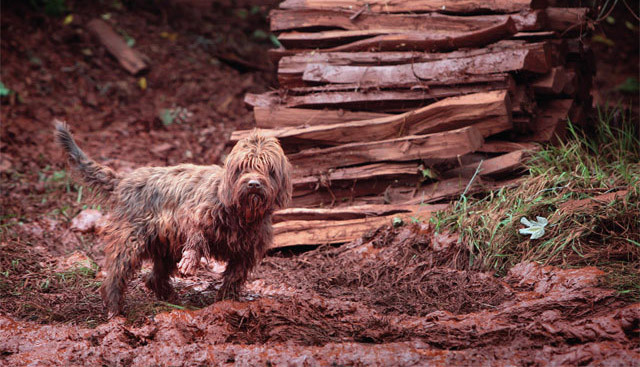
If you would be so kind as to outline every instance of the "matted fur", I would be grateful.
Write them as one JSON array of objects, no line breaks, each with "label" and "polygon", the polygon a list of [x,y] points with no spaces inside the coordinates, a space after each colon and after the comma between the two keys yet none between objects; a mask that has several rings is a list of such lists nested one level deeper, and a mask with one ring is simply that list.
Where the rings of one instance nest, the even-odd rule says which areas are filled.
[{"label": "matted fur", "polygon": [[96,189],[112,204],[111,220],[106,230],[105,264],[107,275],[100,290],[105,306],[111,316],[121,311],[127,281],[139,267],[142,260],[149,259],[153,261],[153,269],[145,284],[161,299],[168,299],[174,295],[169,279],[178,269],[184,274],[194,273],[201,256],[211,257],[228,263],[223,276],[223,284],[217,295],[217,299],[236,298],[250,271],[263,257],[273,238],[271,220],[274,209],[286,207],[291,198],[292,188],[290,175],[291,167],[278,141],[255,132],[237,143],[228,156],[223,167],[215,165],[203,166],[184,164],[168,167],[144,167],[127,174],[120,174],[88,158],[76,144],[64,123],[55,121],[56,139],[69,155],[74,166],[88,185]]}]

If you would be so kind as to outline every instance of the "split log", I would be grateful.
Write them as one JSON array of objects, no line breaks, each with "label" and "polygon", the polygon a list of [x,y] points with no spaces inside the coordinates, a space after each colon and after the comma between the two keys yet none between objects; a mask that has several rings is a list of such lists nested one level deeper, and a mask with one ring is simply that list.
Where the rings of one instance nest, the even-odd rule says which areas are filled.
[{"label": "split log", "polygon": [[144,60],[144,56],[137,51],[128,46],[126,42],[112,29],[110,25],[100,19],[93,19],[87,24],[87,28],[105,47],[118,61],[121,66],[132,75],[136,75],[141,72],[146,70],[148,66]]},{"label": "split log", "polygon": [[478,148],[478,152],[487,153],[506,153],[520,150],[527,151],[534,151],[538,150],[540,146],[536,143],[520,142],[505,141],[495,140],[485,141],[482,147]]},{"label": "split log", "polygon": [[320,187],[333,185],[337,182],[344,181],[354,182],[379,178],[405,178],[411,176],[417,176],[418,172],[418,163],[375,163],[367,165],[334,169],[317,176],[304,176],[304,171],[299,172],[294,169],[293,188],[297,188],[310,185]]},{"label": "split log", "polygon": [[431,212],[447,209],[449,205],[445,204],[432,205],[428,206],[412,205],[364,205],[358,206],[340,207],[328,209],[322,208],[289,208],[277,211],[273,214],[273,223],[295,220],[304,220],[308,221],[313,220],[347,220],[363,218],[387,216],[400,213],[408,213]]},{"label": "split log", "polygon": [[533,89],[536,94],[549,95],[556,95],[561,93],[564,89],[568,81],[567,73],[565,71],[563,67],[554,67],[548,74],[541,77],[532,84]]},{"label": "split log", "polygon": [[[470,78],[453,81],[449,83],[431,82],[425,82],[423,88],[414,88],[410,90],[383,90],[367,88],[352,88],[348,91],[340,91],[343,87],[326,87],[331,92],[314,92],[324,89],[320,87],[299,88],[290,92],[309,92],[309,94],[297,95],[291,93],[281,94],[276,91],[256,95],[248,93],[245,97],[245,101],[248,105],[268,108],[280,106],[285,107],[312,108],[348,108],[358,110],[386,111],[393,110],[407,110],[419,107],[433,101],[445,98],[494,91],[506,90],[514,86],[510,75],[498,75],[487,78]],[[466,84],[465,81],[471,81],[477,79],[491,80],[487,82]]]},{"label": "split log", "polygon": [[580,32],[584,30],[587,24],[588,18],[590,12],[590,8],[558,8],[550,7],[545,9],[547,16],[547,28],[559,32],[573,31]]},{"label": "split log", "polygon": [[324,124],[330,124],[361,120],[365,120],[389,116],[388,114],[369,112],[356,112],[345,110],[331,110],[325,109],[321,110],[275,107],[261,107],[257,106],[253,108],[257,128],[276,128],[290,126],[310,126]]},{"label": "split log", "polygon": [[460,129],[425,135],[416,135],[380,141],[351,143],[328,148],[317,148],[305,150],[288,156],[290,161],[296,169],[311,175],[322,172],[328,169],[342,166],[343,167],[371,162],[420,160],[431,161],[444,160],[475,151],[482,146],[484,140],[479,130],[474,127],[466,127]]},{"label": "split log", "polygon": [[[468,47],[481,47],[508,38],[517,32],[515,23],[509,16],[506,21],[492,26],[475,31],[469,32],[421,32],[399,33],[395,34],[391,33],[368,38],[327,49],[330,51],[347,51],[351,52],[362,51],[410,51],[414,50],[425,51],[448,51]],[[354,33],[350,36],[356,36],[357,32],[368,32],[366,31],[344,31]],[[308,37],[298,37],[302,39],[308,39]],[[372,35],[369,34],[364,37]]]},{"label": "split log", "polygon": [[535,32],[519,32],[512,35],[511,39],[516,40],[524,40],[528,42],[539,42],[553,39],[557,37],[557,33],[553,31],[539,31]]},{"label": "split log", "polygon": [[[480,93],[448,98],[419,109],[405,113],[381,118],[328,125],[321,125],[297,128],[293,127],[261,131],[264,135],[276,137],[285,145],[313,143],[327,145],[336,145],[352,142],[381,140],[406,135],[415,135],[441,132],[471,125],[477,125],[481,135],[485,137],[512,128],[511,109],[508,93],[504,91],[493,91],[495,92]],[[250,130],[240,130],[234,132],[231,137],[231,141],[238,141],[249,134]]]},{"label": "split log", "polygon": [[353,11],[337,10],[299,9],[301,10],[273,10],[270,14],[270,31],[283,31],[328,28],[348,30],[366,30],[379,29],[425,31],[440,31],[445,30],[470,32],[505,21],[508,16],[512,17],[518,31],[534,31],[541,30],[545,24],[546,14],[543,10],[525,10],[516,14],[500,15],[454,16],[436,13],[414,14],[396,14],[364,12],[353,19]]},{"label": "split log", "polygon": [[560,99],[541,102],[539,112],[535,124],[533,124],[534,133],[531,137],[521,138],[528,141],[539,142],[556,142],[563,139],[566,133],[566,124],[572,104],[575,101],[571,99]]},{"label": "split log", "polygon": [[303,74],[303,80],[308,82],[325,83],[367,83],[380,86],[391,85],[399,81],[419,83],[430,80],[437,80],[444,82],[466,75],[501,73],[512,71],[527,71],[537,73],[547,73],[551,66],[551,45],[544,43],[540,43],[526,47],[499,51],[492,53],[464,58],[437,60],[438,61],[391,66],[337,66],[320,63],[311,63],[307,65]]},{"label": "split log", "polygon": [[513,172],[524,168],[523,161],[525,153],[522,149],[508,153],[493,158],[485,159],[480,162],[476,162],[452,169],[443,173],[443,177],[447,178],[454,177],[458,177],[471,178],[477,170],[479,175],[483,177],[500,175],[509,172]]},{"label": "split log", "polygon": [[[305,95],[314,93],[333,92],[353,92],[368,93],[378,91],[393,91],[406,92],[402,89],[409,89],[412,91],[418,91],[438,95],[452,88],[467,88],[461,94],[467,94],[476,88],[478,93],[485,89],[493,90],[498,89],[506,89],[512,91],[517,87],[512,76],[506,73],[492,74],[470,75],[461,76],[455,79],[449,79],[445,81],[435,80],[428,80],[417,84],[413,81],[398,81],[393,84],[381,85],[373,85],[369,83],[356,83],[326,84],[314,86],[301,86],[291,87],[287,89],[287,95]],[[449,90],[448,94],[454,94],[455,92]],[[433,88],[438,90],[438,92],[432,92]]]},{"label": "split log", "polygon": [[432,213],[428,206],[420,206],[419,211],[415,212],[404,212],[391,215],[362,218],[346,220],[298,220],[281,222],[273,225],[274,236],[274,240],[271,248],[280,248],[289,246],[304,245],[313,245],[343,243],[352,241],[362,237],[365,233],[384,225],[391,225],[394,218],[400,218],[405,222],[409,222],[414,218],[418,218],[421,220],[428,220]]},{"label": "split log", "polygon": [[546,0],[497,0],[484,2],[472,0],[434,0],[430,1],[416,0],[397,1],[381,0],[286,0],[279,4],[281,9],[320,9],[329,10],[338,9],[356,12],[362,9],[382,13],[425,12],[470,13],[486,12],[489,11],[499,13],[515,13],[523,10],[532,9],[540,9],[546,7]]},{"label": "split log", "polygon": [[[407,205],[433,203],[450,199],[457,199],[467,190],[467,195],[480,192],[486,192],[504,187],[513,187],[517,186],[522,182],[522,178],[511,179],[502,181],[487,181],[477,178],[469,185],[470,179],[462,178],[452,178],[435,182],[418,189],[398,188],[392,188],[386,193],[385,202],[391,204],[403,204]],[[359,203],[377,202],[380,198],[360,198]]]},{"label": "split log", "polygon": [[[448,60],[450,61],[431,65],[439,68],[440,76],[453,74],[456,78],[484,75],[488,73],[473,74],[474,69],[466,70],[459,63],[451,65],[450,60],[463,58],[462,65],[465,65],[464,61],[477,56],[486,55],[516,49],[532,49],[544,55],[544,45],[538,44],[527,44],[523,41],[502,41],[484,48],[462,50],[445,53],[407,52],[308,52],[283,57],[278,63],[278,79],[281,86],[290,88],[306,86],[302,76],[308,64],[324,64],[336,66],[363,66],[412,65],[440,60]],[[515,71],[510,68],[501,69],[501,64],[495,61],[499,57],[512,56],[505,52],[496,56],[478,60],[475,64],[481,65],[486,62],[494,62],[495,66],[489,73],[496,73],[510,71]],[[415,76],[411,75],[410,79],[400,79],[388,84],[397,86],[410,85],[417,85]],[[555,50],[561,48],[566,50],[567,44],[548,44],[550,56],[560,52]],[[357,81],[356,84],[360,87],[368,84],[377,87],[385,87],[382,83]],[[446,65],[454,66],[452,70],[447,69]]]},{"label": "split log", "polygon": [[[405,186],[415,186],[419,184],[419,179],[417,175],[413,175],[397,180],[394,178],[377,178],[354,181],[338,181],[332,182],[330,186],[323,186],[315,185],[312,187],[296,187],[294,190],[291,205],[295,207],[322,207],[357,203],[360,197],[374,195],[384,197],[384,193],[392,187]],[[381,204],[386,202],[382,199],[375,203]]]}]

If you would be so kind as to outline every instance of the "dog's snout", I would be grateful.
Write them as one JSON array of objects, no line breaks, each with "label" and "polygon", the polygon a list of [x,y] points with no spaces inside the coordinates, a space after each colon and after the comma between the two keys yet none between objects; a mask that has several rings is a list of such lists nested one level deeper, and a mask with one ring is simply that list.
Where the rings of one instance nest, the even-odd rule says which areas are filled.
[{"label": "dog's snout", "polygon": [[257,189],[261,188],[261,184],[258,180],[252,179],[247,184],[250,189]]}]

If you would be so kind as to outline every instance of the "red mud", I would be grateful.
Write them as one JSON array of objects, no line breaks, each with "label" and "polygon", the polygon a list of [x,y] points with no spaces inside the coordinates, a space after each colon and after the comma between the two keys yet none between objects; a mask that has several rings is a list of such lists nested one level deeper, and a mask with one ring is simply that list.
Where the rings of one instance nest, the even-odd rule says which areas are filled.
[{"label": "red mud", "polygon": [[[291,365],[298,366],[331,365],[413,366],[426,365],[639,365],[640,356],[640,305],[622,301],[613,290],[598,287],[601,270],[590,268],[565,270],[528,263],[516,265],[504,279],[473,268],[467,251],[458,245],[456,236],[434,235],[428,227],[381,228],[364,239],[338,248],[326,247],[291,257],[270,256],[255,272],[242,301],[213,303],[221,269],[209,266],[195,277],[174,280],[183,308],[199,310],[171,310],[177,306],[158,303],[143,285],[143,274],[130,283],[126,309],[128,319],[105,320],[97,288],[102,276],[93,262],[100,263],[103,255],[96,221],[81,213],[89,195],[70,181],[62,155],[53,144],[50,122],[55,116],[69,122],[86,152],[101,162],[123,170],[146,164],[205,163],[220,162],[230,131],[251,126],[253,118],[242,102],[245,92],[264,92],[272,84],[273,74],[249,69],[264,68],[269,42],[251,37],[256,29],[268,30],[265,8],[217,6],[214,12],[178,12],[139,5],[130,9],[99,3],[67,1],[74,13],[72,24],[44,15],[27,6],[2,3],[2,82],[16,93],[2,99],[0,163],[0,365]],[[151,65],[144,90],[82,28],[88,20],[109,13],[112,24],[135,39],[135,47],[149,57]],[[163,125],[160,116],[164,109],[182,108],[194,114],[187,120]]]},{"label": "red mud", "polygon": [[[596,287],[601,271],[594,268],[567,270],[524,263],[513,268],[503,284],[513,295],[499,304],[476,312],[456,314],[440,310],[421,316],[384,314],[361,303],[338,298],[325,298],[299,284],[282,284],[267,276],[250,285],[249,290],[257,292],[257,300],[242,302],[220,302],[198,311],[175,311],[158,315],[138,327],[126,325],[122,319],[116,319],[92,329],[62,325],[43,325],[15,321],[8,317],[0,317],[0,360],[9,365],[23,365],[35,360],[45,364],[164,365],[225,364],[250,365],[423,365],[427,363],[478,365],[574,365],[582,364],[632,365],[639,360],[640,304],[621,306],[615,300],[615,292]],[[295,273],[295,261],[282,272]],[[300,288],[292,292],[288,287]]]}]

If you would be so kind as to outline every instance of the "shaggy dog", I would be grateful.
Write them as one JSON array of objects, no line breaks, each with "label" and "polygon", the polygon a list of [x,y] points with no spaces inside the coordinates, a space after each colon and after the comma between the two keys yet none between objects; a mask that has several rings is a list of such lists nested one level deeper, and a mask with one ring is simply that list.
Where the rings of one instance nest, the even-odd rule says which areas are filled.
[{"label": "shaggy dog", "polygon": [[291,199],[292,187],[290,175],[291,167],[278,141],[274,138],[263,137],[256,132],[237,143],[228,156],[223,167],[215,165],[203,166],[184,164],[168,167],[144,167],[127,174],[119,174],[87,157],[76,144],[65,123],[55,121],[55,134],[58,142],[69,155],[73,165],[80,173],[85,182],[101,194],[112,206],[111,220],[106,229],[105,265],[107,276],[101,287],[100,292],[110,317],[121,312],[127,281],[140,266],[142,260],[149,259],[153,261],[153,269],[145,284],[161,299],[170,299],[175,295],[169,279],[177,270],[184,274],[192,274],[196,269],[202,256],[211,257],[227,263],[222,285],[217,294],[217,300],[237,297],[250,272],[262,259],[273,239],[271,219],[274,210],[285,207]]}]

